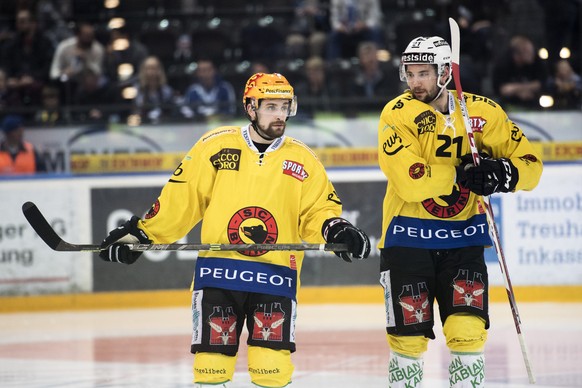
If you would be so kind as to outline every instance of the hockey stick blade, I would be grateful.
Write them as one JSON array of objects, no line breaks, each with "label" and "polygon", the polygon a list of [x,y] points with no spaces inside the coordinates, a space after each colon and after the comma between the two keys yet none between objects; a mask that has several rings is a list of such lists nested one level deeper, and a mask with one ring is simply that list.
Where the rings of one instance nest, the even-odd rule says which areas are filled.
[{"label": "hockey stick blade", "polygon": [[[312,250],[323,251],[344,252],[348,250],[346,244],[309,244],[305,243],[297,244],[204,244],[175,243],[171,244],[126,244],[133,251],[174,251],[185,250],[208,251],[308,251]],[[22,205],[22,210],[25,217],[31,226],[43,241],[52,249],[56,251],[75,252],[97,252],[101,251],[100,245],[92,244],[72,244],[62,239],[55,231],[34,203],[27,202]]]},{"label": "hockey stick blade", "polygon": [[56,251],[99,251],[99,245],[83,245],[71,244],[63,240],[55,231],[34,203],[30,202],[27,202],[22,205],[22,210],[25,217],[31,226],[42,240],[52,249]]}]

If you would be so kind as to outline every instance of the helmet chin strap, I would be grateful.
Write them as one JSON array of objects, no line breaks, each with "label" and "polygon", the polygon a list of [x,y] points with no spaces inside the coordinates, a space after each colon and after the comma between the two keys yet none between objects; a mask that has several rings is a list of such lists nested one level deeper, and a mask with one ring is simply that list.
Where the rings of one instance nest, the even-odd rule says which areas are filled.
[{"label": "helmet chin strap", "polygon": [[447,80],[441,87],[440,82],[440,75],[438,79],[437,77],[437,86],[441,88],[440,89],[435,98],[430,101],[430,103],[431,103],[437,100],[441,95],[446,88],[447,84],[451,81],[450,76]]},{"label": "helmet chin strap", "polygon": [[446,89],[446,85],[445,85],[441,87],[435,98],[430,101],[430,103],[434,102],[435,101],[441,96],[442,92]]}]

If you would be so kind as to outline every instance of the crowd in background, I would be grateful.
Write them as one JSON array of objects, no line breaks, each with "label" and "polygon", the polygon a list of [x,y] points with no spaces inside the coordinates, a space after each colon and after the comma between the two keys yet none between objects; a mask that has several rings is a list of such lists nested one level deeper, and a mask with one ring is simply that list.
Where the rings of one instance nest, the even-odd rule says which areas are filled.
[{"label": "crowd in background", "polygon": [[[439,35],[449,40],[448,17],[454,17],[461,26],[461,68],[464,91],[492,96],[511,109],[540,109],[541,95],[552,96],[554,103],[545,109],[582,109],[582,82],[580,76],[581,1],[577,0],[514,0],[442,0],[438,2],[411,0],[295,0],[262,2],[249,0],[5,0],[0,5],[0,117],[18,113],[29,126],[53,126],[83,123],[126,123],[134,125],[176,120],[204,120],[218,116],[234,116],[240,113],[240,96],[246,79],[256,71],[280,72],[290,80],[300,101],[298,115],[308,119],[319,113],[340,113],[352,118],[365,112],[377,114],[386,102],[404,90],[397,73],[399,57],[406,43],[416,36]],[[544,58],[540,57],[539,48],[546,48]]]}]

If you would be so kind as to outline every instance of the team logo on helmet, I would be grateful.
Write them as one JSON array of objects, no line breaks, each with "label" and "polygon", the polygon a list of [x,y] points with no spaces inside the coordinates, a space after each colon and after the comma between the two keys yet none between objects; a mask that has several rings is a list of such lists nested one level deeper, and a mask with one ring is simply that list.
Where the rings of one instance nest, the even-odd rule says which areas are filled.
[{"label": "team logo on helmet", "polygon": [[436,54],[432,53],[404,53],[401,59],[403,63],[421,63],[434,64],[435,62]]},{"label": "team logo on helmet", "polygon": [[[259,207],[246,207],[238,211],[233,215],[228,224],[228,238],[231,244],[272,244],[277,241],[278,233],[278,229],[276,221],[271,213],[266,209]],[[246,251],[240,251],[241,254],[254,257],[263,255],[269,251],[263,250],[248,250]]]},{"label": "team logo on helmet", "polygon": [[443,39],[439,40],[438,40],[433,43],[435,47],[448,46],[448,42],[447,42]]}]

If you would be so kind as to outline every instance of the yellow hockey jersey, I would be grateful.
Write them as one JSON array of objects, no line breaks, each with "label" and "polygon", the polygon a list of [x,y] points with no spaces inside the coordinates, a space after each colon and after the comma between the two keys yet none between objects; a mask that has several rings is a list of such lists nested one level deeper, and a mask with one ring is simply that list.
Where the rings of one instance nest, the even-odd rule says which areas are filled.
[{"label": "yellow hockey jersey", "polygon": [[[449,114],[443,114],[427,104],[414,98],[409,90],[386,104],[381,114],[378,129],[378,157],[380,166],[388,180],[386,193],[383,203],[383,217],[382,236],[377,247],[401,246],[434,249],[442,249],[491,244],[482,197],[455,183],[456,177],[455,167],[460,163],[459,157],[471,152],[456,92],[451,90],[448,95]],[[518,170],[519,179],[515,190],[531,190],[538,184],[542,171],[542,161],[519,127],[509,119],[503,109],[491,99],[468,93],[464,94],[477,149],[493,158],[508,157]]]},{"label": "yellow hockey jersey", "polygon": [[[250,124],[242,128],[229,126],[217,128],[203,135],[185,156],[162,191],[155,203],[139,225],[155,243],[170,243],[181,239],[202,219],[201,242],[222,244],[301,243],[323,243],[322,226],[325,220],[339,216],[342,211],[341,204],[323,166],[312,150],[298,140],[284,136],[275,140],[263,154],[258,151],[250,137]],[[216,287],[242,291],[258,292],[295,298],[304,252],[276,251],[201,251],[197,260],[193,288]]]}]

